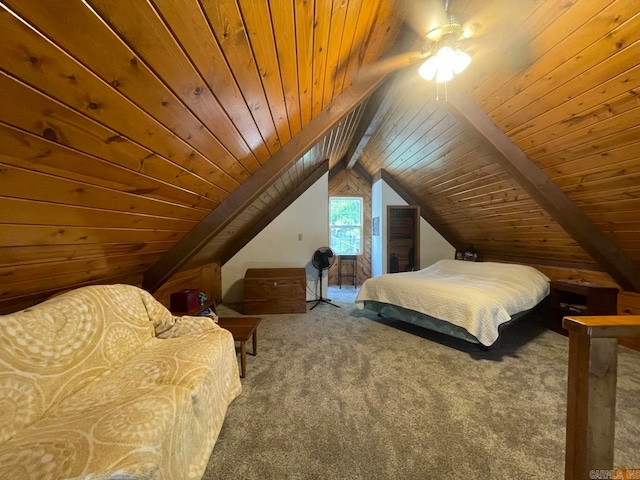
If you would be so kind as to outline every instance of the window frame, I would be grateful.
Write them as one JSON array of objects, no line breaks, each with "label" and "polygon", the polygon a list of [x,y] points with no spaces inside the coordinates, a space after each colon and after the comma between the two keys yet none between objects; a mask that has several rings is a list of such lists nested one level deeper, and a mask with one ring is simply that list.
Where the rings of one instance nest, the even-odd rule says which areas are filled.
[{"label": "window frame", "polygon": [[[329,195],[329,222],[328,220],[329,227],[329,243],[331,247],[337,255],[362,255],[364,252],[364,221],[365,223],[364,214],[364,197],[360,195]],[[332,203],[333,199],[342,200],[359,200],[360,210],[360,221],[359,225],[335,225],[331,223]],[[333,236],[330,231],[334,228],[359,228],[360,232],[360,238],[358,250],[358,253],[340,253],[331,245]]]}]

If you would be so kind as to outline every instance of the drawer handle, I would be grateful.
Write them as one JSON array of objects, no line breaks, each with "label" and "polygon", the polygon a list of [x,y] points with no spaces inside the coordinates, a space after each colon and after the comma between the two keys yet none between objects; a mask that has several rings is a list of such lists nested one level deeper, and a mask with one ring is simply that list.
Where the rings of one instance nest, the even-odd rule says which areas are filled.
[{"label": "drawer handle", "polygon": [[273,286],[274,284],[274,287],[277,287],[278,283],[277,285],[277,282],[274,282]]}]

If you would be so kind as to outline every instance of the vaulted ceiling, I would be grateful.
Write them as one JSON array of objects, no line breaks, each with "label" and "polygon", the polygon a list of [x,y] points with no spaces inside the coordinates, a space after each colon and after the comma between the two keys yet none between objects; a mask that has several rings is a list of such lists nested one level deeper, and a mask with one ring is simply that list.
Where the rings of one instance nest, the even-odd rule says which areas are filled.
[{"label": "vaulted ceiling", "polygon": [[[584,246],[584,242],[544,208],[452,112],[446,101],[449,92],[465,95],[573,202],[635,268],[640,268],[639,97],[640,9],[633,0],[548,1],[450,0],[447,7],[477,28],[469,48],[474,62],[460,77],[438,89],[416,76],[415,65],[391,74],[390,83],[383,84],[385,71],[371,67],[384,55],[413,50],[412,44],[431,27],[433,1],[351,0],[154,0],[130,2],[95,0],[55,2],[8,0],[0,6],[0,304],[87,283],[116,279],[140,281],[144,272],[154,287],[175,270],[208,261],[225,261],[287,197],[295,196],[317,175],[357,151],[356,166],[373,176],[382,169],[461,242],[473,244],[486,258],[553,263],[607,270]],[[367,110],[367,97],[381,85],[389,89],[376,105],[374,122]]]},{"label": "vaulted ceiling", "polygon": [[[481,25],[489,25],[492,17],[500,20],[500,40],[488,45],[482,42],[470,67],[449,87],[467,94],[508,137],[636,266],[640,266],[640,154],[638,149],[639,109],[640,9],[635,1],[604,1],[584,2],[521,2],[501,14],[490,7],[466,13]],[[487,258],[550,262],[596,268],[594,257],[585,251],[579,233],[570,234],[496,160],[450,112],[444,88],[436,92],[432,84],[422,83],[414,76],[404,84],[397,82],[394,91],[381,106],[382,121],[357,161],[371,174],[382,167],[418,201],[428,206],[456,237],[474,245]],[[459,2],[471,9],[483,2]]]}]

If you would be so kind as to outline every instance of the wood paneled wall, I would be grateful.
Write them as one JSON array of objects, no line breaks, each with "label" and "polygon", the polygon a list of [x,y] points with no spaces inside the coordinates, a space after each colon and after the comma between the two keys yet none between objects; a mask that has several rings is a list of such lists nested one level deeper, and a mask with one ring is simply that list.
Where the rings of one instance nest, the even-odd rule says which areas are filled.
[{"label": "wood paneled wall", "polygon": [[[462,90],[479,104],[482,109],[580,209],[636,264],[640,266],[640,143],[638,120],[640,113],[640,77],[639,73],[640,19],[638,3],[630,0],[595,0],[591,2],[491,2],[452,0],[449,8],[466,21],[479,26],[476,36],[463,46],[474,57],[470,67],[447,86]],[[486,256],[599,268],[594,261],[459,125],[442,105],[446,100],[446,90],[416,76],[414,81],[396,85],[383,105],[384,115],[359,161],[372,176],[382,167],[417,200],[431,207],[441,224]]]},{"label": "wood paneled wall", "polygon": [[[364,65],[373,61],[392,45],[402,22],[394,1],[234,0],[158,0],[134,2],[103,0],[44,2],[36,0],[3,0],[0,9],[0,302],[25,303],[29,296],[117,278],[136,278],[199,222],[351,84],[352,76]],[[337,135],[318,148],[325,152],[342,143]]]},{"label": "wood paneled wall", "polygon": [[[358,266],[357,277],[357,281],[358,285],[362,285],[365,280],[371,277],[371,237],[372,233],[371,226],[371,184],[353,170],[342,169],[330,177],[328,188],[329,190],[329,196],[357,196],[363,198],[363,253],[358,256],[357,262]],[[329,269],[328,280],[328,285],[338,285],[338,264],[337,262]],[[352,285],[351,279],[344,280],[342,285]],[[345,266],[345,271],[350,267]]]},{"label": "wood paneled wall", "polygon": [[[109,0],[70,0],[63,2],[2,0],[0,8],[0,306],[88,283],[136,279],[348,87],[359,70],[379,58],[395,41],[404,13],[403,2],[388,0],[153,0],[132,3]],[[447,86],[464,91],[635,264],[640,265],[640,62],[640,17],[637,2],[626,0],[487,2],[483,0],[450,0],[448,9],[479,28],[465,47],[473,56],[471,67]],[[441,106],[447,91],[417,77],[395,85],[382,103],[382,116],[358,162],[372,175],[382,167],[419,202],[430,207],[441,224],[488,257],[599,269],[591,257],[485,153]],[[294,189],[318,161],[329,158],[331,167],[343,156],[359,117],[351,115],[306,154],[193,260],[206,265],[278,199]],[[421,14],[406,19],[419,35],[425,34]]]},{"label": "wood paneled wall", "polygon": [[301,184],[310,177],[323,161],[328,160],[330,167],[335,166],[344,155],[354,134],[355,128],[365,107],[360,105],[326,134],[319,142],[299,159],[259,197],[239,215],[233,219],[224,231],[215,237],[209,242],[191,259],[186,268],[221,259],[227,260],[225,253],[231,244],[264,217],[268,216],[273,209]]}]

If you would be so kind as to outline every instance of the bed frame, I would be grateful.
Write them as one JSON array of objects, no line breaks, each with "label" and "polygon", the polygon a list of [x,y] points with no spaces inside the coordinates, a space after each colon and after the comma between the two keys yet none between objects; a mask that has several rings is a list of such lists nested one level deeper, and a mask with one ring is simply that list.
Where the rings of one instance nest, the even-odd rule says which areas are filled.
[{"label": "bed frame", "polygon": [[[450,323],[419,312],[394,305],[370,300],[364,300],[364,308],[376,312],[379,316],[403,321],[409,323],[434,331],[477,344],[483,348],[489,348],[480,343],[478,339],[463,328]],[[498,328],[499,333],[514,324],[527,315],[537,309],[540,303],[531,309],[514,314],[510,320],[500,325]]]}]

